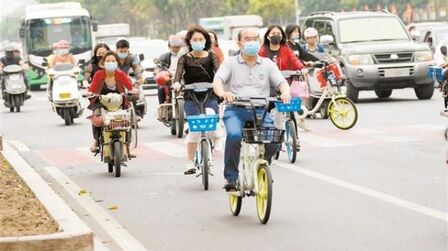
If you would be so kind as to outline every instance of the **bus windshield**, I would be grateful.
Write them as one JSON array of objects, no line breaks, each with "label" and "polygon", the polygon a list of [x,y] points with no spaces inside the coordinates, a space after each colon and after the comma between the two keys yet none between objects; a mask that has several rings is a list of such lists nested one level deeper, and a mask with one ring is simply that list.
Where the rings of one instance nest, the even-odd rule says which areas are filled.
[{"label": "bus windshield", "polygon": [[82,17],[69,17],[53,18],[33,19],[28,21],[28,30],[26,38],[26,44],[29,54],[40,56],[49,56],[52,52],[51,45],[56,42],[63,39],[66,40],[70,43],[70,52],[74,54],[79,54],[88,51],[92,49],[92,41],[89,17],[84,16]]}]

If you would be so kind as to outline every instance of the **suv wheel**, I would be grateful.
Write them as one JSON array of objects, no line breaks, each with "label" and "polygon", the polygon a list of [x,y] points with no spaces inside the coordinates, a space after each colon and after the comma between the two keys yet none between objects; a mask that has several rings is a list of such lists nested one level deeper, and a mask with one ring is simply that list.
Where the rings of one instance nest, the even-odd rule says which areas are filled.
[{"label": "suv wheel", "polygon": [[422,100],[427,99],[431,99],[433,95],[434,91],[434,85],[432,84],[428,84],[430,85],[425,85],[414,88],[415,92],[416,95],[418,99]]},{"label": "suv wheel", "polygon": [[345,76],[346,76],[345,80],[346,90],[346,97],[353,101],[355,103],[359,102],[358,101],[359,91],[359,89],[358,89],[352,85],[348,76],[347,70],[343,65],[342,67],[342,71]]},{"label": "suv wheel", "polygon": [[375,90],[375,92],[379,99],[380,98],[387,98],[391,96],[392,92],[392,90]]},{"label": "suv wheel", "polygon": [[346,96],[355,103],[357,103],[358,102],[359,90],[351,84],[351,83],[348,78],[346,81],[347,90],[346,95]]}]

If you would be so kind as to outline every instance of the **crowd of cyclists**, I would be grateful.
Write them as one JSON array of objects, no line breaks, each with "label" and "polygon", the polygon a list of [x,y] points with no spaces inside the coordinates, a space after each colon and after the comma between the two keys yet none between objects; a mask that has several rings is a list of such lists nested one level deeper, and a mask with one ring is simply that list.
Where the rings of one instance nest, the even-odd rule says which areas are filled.
[{"label": "crowd of cyclists", "polygon": [[[282,101],[288,103],[291,97],[288,81],[282,76],[281,71],[288,70],[301,70],[307,66],[312,66],[318,59],[313,53],[323,52],[323,47],[318,44],[319,34],[314,28],[308,28],[302,33],[306,43],[303,47],[299,42],[303,38],[299,25],[287,25],[286,30],[279,25],[270,25],[263,37],[259,37],[258,29],[248,28],[239,31],[237,44],[239,49],[235,54],[225,59],[224,55],[220,48],[217,35],[198,25],[191,26],[188,31],[169,36],[168,41],[169,52],[161,55],[157,60],[158,64],[154,71],[156,78],[165,80],[158,87],[158,103],[169,102],[171,89],[176,92],[180,91],[182,86],[198,82],[214,83],[214,96],[204,105],[218,114],[220,110],[219,106],[222,101],[232,101],[237,96],[253,96],[264,97],[280,95]],[[129,93],[136,94],[144,81],[138,55],[131,53],[133,47],[125,38],[116,42],[116,50],[112,51],[106,43],[100,43],[95,46],[92,57],[85,70],[85,84],[89,86],[86,94]],[[224,155],[224,175],[226,182],[224,187],[227,191],[235,189],[238,176],[238,166],[243,123],[254,119],[252,114],[235,105],[227,105],[222,118],[225,126],[226,136]],[[76,60],[70,53],[70,45],[68,41],[62,40],[53,45],[53,54],[48,57],[48,67],[61,63],[77,64]],[[92,112],[91,120],[92,122],[93,142],[89,149],[95,153],[99,145],[99,135],[101,131],[101,107],[97,99],[92,98],[88,107]],[[192,163],[197,145],[197,133],[189,133],[186,140],[188,161],[185,174],[193,174],[197,171]],[[186,97],[184,110],[187,116],[199,114],[198,105]],[[5,66],[10,61],[20,61],[20,57],[6,50],[6,56],[1,59],[1,66]],[[272,157],[279,149],[278,145],[266,146],[265,160],[271,161]],[[308,132],[305,120],[301,119],[297,125]],[[265,121],[266,125],[273,125],[273,119],[268,115]],[[136,80],[134,85],[128,76],[132,71]],[[130,103],[126,98],[122,106],[129,107]]]}]

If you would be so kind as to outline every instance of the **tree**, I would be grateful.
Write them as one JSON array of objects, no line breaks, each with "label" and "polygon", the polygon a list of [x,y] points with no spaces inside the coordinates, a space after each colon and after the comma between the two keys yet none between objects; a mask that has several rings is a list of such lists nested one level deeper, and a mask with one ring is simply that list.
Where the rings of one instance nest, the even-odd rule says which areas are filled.
[{"label": "tree", "polygon": [[249,7],[247,13],[250,14],[255,14],[259,15],[263,17],[266,23],[279,23],[283,24],[289,22],[294,19],[295,16],[294,5],[295,7],[294,0],[249,0]]}]

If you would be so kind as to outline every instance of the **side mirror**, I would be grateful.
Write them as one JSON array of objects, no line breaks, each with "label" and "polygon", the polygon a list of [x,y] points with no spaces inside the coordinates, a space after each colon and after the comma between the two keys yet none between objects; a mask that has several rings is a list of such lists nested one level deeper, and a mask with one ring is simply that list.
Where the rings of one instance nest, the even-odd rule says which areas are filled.
[{"label": "side mirror", "polygon": [[81,59],[81,61],[80,59],[78,63],[80,64],[83,65],[86,63],[85,59]]},{"label": "side mirror", "polygon": [[448,55],[447,46],[443,45],[445,46],[441,46],[440,50],[443,55],[446,56]]},{"label": "side mirror", "polygon": [[145,57],[144,58],[144,54],[139,54],[139,57],[140,61],[143,61]]},{"label": "side mirror", "polygon": [[321,44],[325,46],[327,46],[334,43],[334,39],[333,36],[329,35],[323,35],[322,37],[321,35],[320,42]]},{"label": "side mirror", "polygon": [[48,60],[46,56],[45,58],[44,56],[43,61],[41,65],[44,67],[48,67]]},{"label": "side mirror", "polygon": [[415,41],[421,40],[420,39],[421,35],[419,31],[415,30],[414,30],[410,32],[411,36],[411,38]]},{"label": "side mirror", "polygon": [[19,31],[19,34],[20,38],[24,38],[25,34],[25,23],[26,22],[22,21],[21,27]]},{"label": "side mirror", "polygon": [[93,21],[92,24],[92,28],[93,32],[97,32],[98,30],[98,23],[95,21]]},{"label": "side mirror", "polygon": [[22,26],[22,28],[20,28],[19,34],[20,38],[24,38],[25,34],[25,30]]}]

